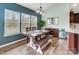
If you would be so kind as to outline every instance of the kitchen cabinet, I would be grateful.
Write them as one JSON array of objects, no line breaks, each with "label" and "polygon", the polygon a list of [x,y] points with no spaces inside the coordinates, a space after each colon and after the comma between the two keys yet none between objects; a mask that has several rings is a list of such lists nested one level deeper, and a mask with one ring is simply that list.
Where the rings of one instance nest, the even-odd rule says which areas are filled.
[{"label": "kitchen cabinet", "polygon": [[58,37],[59,35],[59,30],[54,28],[46,28],[44,29],[49,30],[49,34],[53,35],[53,37]]},{"label": "kitchen cabinet", "polygon": [[70,23],[73,23],[74,21],[74,12],[72,11],[70,11]]},{"label": "kitchen cabinet", "polygon": [[54,37],[58,37],[58,33],[59,33],[58,29],[52,29],[53,35]]},{"label": "kitchen cabinet", "polygon": [[79,13],[75,13],[72,11],[70,11],[70,23],[79,23]]},{"label": "kitchen cabinet", "polygon": [[69,50],[73,52],[74,54],[79,52],[79,34],[75,33],[71,33],[70,31],[69,35],[69,39],[68,40],[69,44],[68,47],[69,45]]},{"label": "kitchen cabinet", "polygon": [[74,16],[74,21],[75,23],[79,23],[79,13],[75,13]]}]

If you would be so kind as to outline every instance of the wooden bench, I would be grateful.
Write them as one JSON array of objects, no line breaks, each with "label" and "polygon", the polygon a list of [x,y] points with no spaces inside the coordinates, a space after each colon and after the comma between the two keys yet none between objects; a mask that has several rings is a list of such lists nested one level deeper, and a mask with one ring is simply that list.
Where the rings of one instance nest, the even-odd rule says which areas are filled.
[{"label": "wooden bench", "polygon": [[38,49],[39,49],[44,53],[47,48],[47,46],[51,44],[48,40],[49,40],[46,36],[45,38],[38,40],[40,41],[35,42],[36,45]]}]

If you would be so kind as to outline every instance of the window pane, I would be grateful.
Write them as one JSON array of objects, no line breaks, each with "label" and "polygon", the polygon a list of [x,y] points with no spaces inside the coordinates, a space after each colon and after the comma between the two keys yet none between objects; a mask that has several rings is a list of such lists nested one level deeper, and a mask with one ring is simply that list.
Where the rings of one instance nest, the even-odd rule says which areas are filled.
[{"label": "window pane", "polygon": [[30,27],[30,16],[26,14],[22,13],[21,16],[21,32],[26,32],[26,28],[29,27]]},{"label": "window pane", "polygon": [[35,16],[31,16],[31,27],[36,27],[37,29],[37,17]]},{"label": "window pane", "polygon": [[4,28],[4,36],[8,36],[18,34],[20,31],[20,14],[21,13],[17,12],[11,10],[5,9],[5,15]]}]

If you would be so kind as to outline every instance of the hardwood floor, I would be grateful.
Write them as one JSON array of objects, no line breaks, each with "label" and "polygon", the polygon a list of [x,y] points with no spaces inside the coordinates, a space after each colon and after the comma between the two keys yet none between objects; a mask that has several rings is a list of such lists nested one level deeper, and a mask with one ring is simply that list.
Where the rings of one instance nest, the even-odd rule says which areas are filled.
[{"label": "hardwood floor", "polygon": [[47,55],[72,55],[73,53],[69,51],[68,50],[67,45],[67,41],[63,39],[59,39],[58,43],[56,48],[51,46],[45,53]]},{"label": "hardwood floor", "polygon": [[[60,38],[56,46],[57,47],[52,47],[52,45],[48,46],[48,50],[47,48],[46,51],[45,50],[44,55],[72,55],[73,53],[69,51],[68,52],[67,44],[67,40],[61,39]],[[13,49],[1,54],[2,55],[31,55],[29,54],[34,55],[36,55],[35,54],[36,52],[32,50],[30,50],[30,47],[28,51],[27,49],[29,48],[25,45],[27,44],[24,44],[18,47]],[[36,54],[37,55],[39,55],[39,53]],[[29,51],[30,53],[31,54],[28,53]]]}]

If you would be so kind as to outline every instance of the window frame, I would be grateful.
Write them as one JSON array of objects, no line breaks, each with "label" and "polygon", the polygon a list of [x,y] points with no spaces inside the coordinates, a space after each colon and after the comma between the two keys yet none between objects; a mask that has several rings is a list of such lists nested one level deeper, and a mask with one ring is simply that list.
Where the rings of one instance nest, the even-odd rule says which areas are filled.
[{"label": "window frame", "polygon": [[[4,11],[4,37],[6,37],[16,35],[20,33],[20,16],[20,12],[9,9],[5,8]],[[18,30],[16,33],[11,33],[7,35],[6,32],[6,24],[7,18],[6,20],[7,15],[6,17],[6,13],[7,9],[9,12],[16,13],[17,13],[19,18],[18,17],[19,21],[18,19],[18,23],[19,27],[18,25],[19,32]],[[15,30],[15,29],[14,28],[14,30]]]},{"label": "window frame", "polygon": [[[22,30],[22,15],[26,15],[29,16],[29,21],[30,23],[31,22],[30,17],[30,15],[25,13],[21,13],[21,32],[24,33]],[[31,25],[29,22],[30,27],[31,27]]]}]

